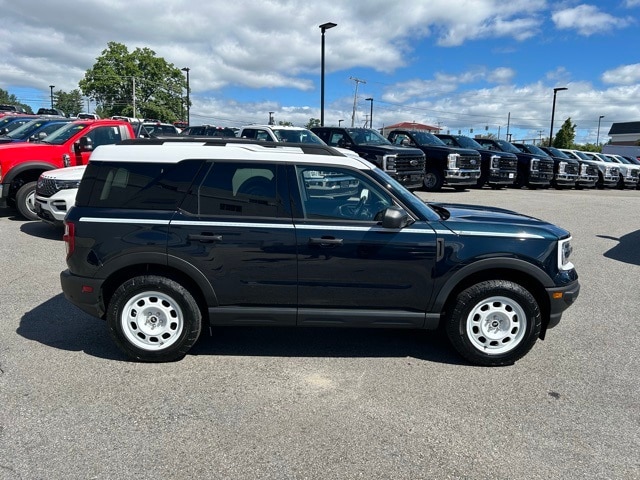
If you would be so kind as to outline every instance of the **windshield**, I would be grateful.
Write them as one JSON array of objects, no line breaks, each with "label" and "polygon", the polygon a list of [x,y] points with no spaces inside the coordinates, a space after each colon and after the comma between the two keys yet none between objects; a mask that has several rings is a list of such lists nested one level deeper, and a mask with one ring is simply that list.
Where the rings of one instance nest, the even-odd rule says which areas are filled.
[{"label": "windshield", "polygon": [[45,123],[43,120],[34,120],[22,125],[6,135],[13,139],[19,139],[28,137],[32,133],[39,128]]},{"label": "windshield", "polygon": [[538,147],[534,145],[530,144],[523,144],[523,146],[529,153],[542,156],[545,157],[549,156],[549,155]]},{"label": "windshield", "polygon": [[502,140],[496,140],[496,141],[500,146],[500,148],[504,151],[514,153],[521,153],[517,148],[510,143],[506,141]]},{"label": "windshield", "polygon": [[356,145],[390,145],[391,143],[384,137],[376,131],[372,129],[362,128],[347,128],[346,130]]},{"label": "windshield", "polygon": [[412,134],[419,145],[426,145],[443,146],[447,145],[440,139],[434,135],[430,133],[421,131],[412,132]]},{"label": "windshield", "polygon": [[464,148],[476,149],[486,149],[482,145],[473,139],[465,136],[455,136],[456,140],[457,140],[459,145]]},{"label": "windshield", "polygon": [[310,130],[302,129],[271,128],[279,142],[290,142],[312,144],[316,144],[325,145],[325,143]]},{"label": "windshield", "polygon": [[561,158],[571,158],[566,153],[554,147],[545,147],[545,150],[552,154],[554,156]]},{"label": "windshield", "polygon": [[88,125],[84,123],[71,123],[65,126],[43,139],[42,142],[50,144],[61,145],[74,136],[80,131],[85,129]]}]

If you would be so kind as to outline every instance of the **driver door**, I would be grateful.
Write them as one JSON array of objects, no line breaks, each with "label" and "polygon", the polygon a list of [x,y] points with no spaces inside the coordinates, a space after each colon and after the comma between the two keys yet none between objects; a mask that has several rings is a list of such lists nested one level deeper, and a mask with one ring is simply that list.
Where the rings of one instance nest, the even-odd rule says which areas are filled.
[{"label": "driver door", "polygon": [[294,220],[298,253],[298,325],[370,325],[423,326],[427,303],[432,290],[431,273],[435,258],[436,233],[430,228],[385,229],[380,225],[378,219],[385,208],[397,204],[389,192],[361,171],[340,167],[297,166],[294,177],[301,195],[301,213]]}]

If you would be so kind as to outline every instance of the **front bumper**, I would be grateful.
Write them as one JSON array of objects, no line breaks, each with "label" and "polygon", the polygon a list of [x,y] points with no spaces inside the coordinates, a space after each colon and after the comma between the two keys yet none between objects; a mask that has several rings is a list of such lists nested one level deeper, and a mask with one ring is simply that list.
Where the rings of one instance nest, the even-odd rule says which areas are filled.
[{"label": "front bumper", "polygon": [[593,187],[596,185],[598,177],[594,175],[580,175],[576,181],[576,185],[584,187]]},{"label": "front bumper", "polygon": [[445,180],[448,185],[475,185],[480,176],[480,170],[445,170],[444,173]]},{"label": "front bumper", "polygon": [[568,307],[572,305],[579,295],[580,287],[579,281],[575,279],[575,281],[567,285],[560,287],[548,288],[546,289],[549,300],[550,309],[549,310],[549,321],[545,328],[552,328],[558,325],[561,319],[563,313]]},{"label": "front bumper", "polygon": [[557,185],[570,186],[574,186],[578,178],[578,174],[557,174],[554,176],[554,180]]},{"label": "front bumper", "polygon": [[416,172],[395,172],[387,172],[407,189],[415,189],[423,187],[424,177],[424,171]]},{"label": "front bumper", "polygon": [[491,169],[489,175],[487,179],[487,183],[491,185],[512,185],[515,181],[517,174],[517,170],[509,171],[503,171]]}]

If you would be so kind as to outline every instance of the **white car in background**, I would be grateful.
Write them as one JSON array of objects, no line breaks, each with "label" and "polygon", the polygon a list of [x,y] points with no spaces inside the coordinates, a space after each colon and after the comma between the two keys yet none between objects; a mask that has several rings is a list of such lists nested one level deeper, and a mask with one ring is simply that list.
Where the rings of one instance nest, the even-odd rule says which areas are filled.
[{"label": "white car in background", "polygon": [[640,177],[640,166],[633,163],[624,157],[620,155],[614,154],[600,154],[600,155],[608,158],[615,162],[620,164],[624,166],[629,172],[631,178],[631,182],[625,182],[625,186],[632,188],[637,188]]},{"label": "white car in background", "polygon": [[55,226],[62,226],[64,218],[68,210],[74,205],[76,194],[87,165],[81,165],[46,171],[41,174],[37,182],[34,203],[34,208],[39,218],[46,222]]}]

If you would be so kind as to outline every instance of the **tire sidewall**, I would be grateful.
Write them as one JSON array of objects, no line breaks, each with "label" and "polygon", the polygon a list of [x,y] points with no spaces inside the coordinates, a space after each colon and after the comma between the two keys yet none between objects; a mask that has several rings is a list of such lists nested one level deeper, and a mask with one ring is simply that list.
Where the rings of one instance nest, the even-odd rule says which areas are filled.
[{"label": "tire sidewall", "polygon": [[[540,309],[533,295],[521,286],[513,282],[500,280],[493,280],[480,283],[468,288],[459,294],[451,313],[447,316],[446,329],[450,340],[456,350],[468,360],[475,364],[493,366],[510,365],[522,357],[532,348],[540,334],[541,326],[541,314]],[[525,334],[519,344],[510,351],[499,354],[486,354],[473,345],[467,334],[467,324],[471,312],[480,301],[492,296],[500,296],[507,297],[518,303],[524,311],[526,318]]]},{"label": "tire sidewall", "polygon": [[[106,319],[110,335],[121,350],[133,360],[147,362],[163,362],[182,359],[198,338],[201,330],[202,316],[195,299],[182,285],[175,281],[165,277],[149,275],[132,278],[123,283],[113,294],[108,305]],[[124,307],[133,296],[147,291],[157,291],[169,296],[180,306],[183,314],[183,329],[178,340],[165,349],[152,351],[143,349],[131,343],[128,339],[123,330],[121,319]]]},{"label": "tire sidewall", "polygon": [[29,197],[35,198],[35,193],[37,182],[28,182],[18,189],[16,196],[16,207],[20,214],[24,217],[29,220],[39,220],[39,218],[35,212],[35,211],[28,207],[28,203]]}]

